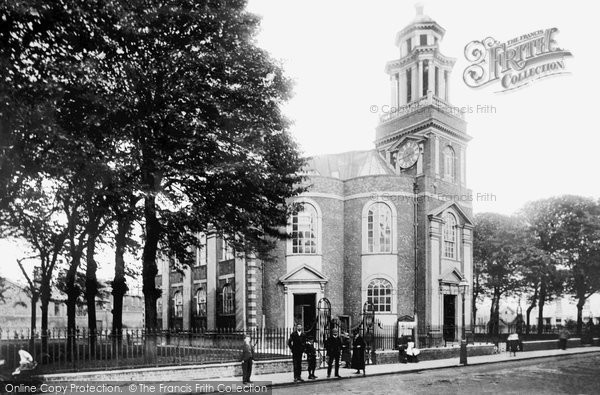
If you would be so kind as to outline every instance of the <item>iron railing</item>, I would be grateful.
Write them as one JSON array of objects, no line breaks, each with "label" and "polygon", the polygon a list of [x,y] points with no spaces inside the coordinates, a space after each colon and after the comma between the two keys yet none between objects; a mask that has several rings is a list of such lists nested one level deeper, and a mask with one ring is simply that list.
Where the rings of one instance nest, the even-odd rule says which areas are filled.
[{"label": "iron railing", "polygon": [[259,360],[285,358],[291,357],[291,353],[287,346],[287,341],[293,329],[281,328],[259,328],[251,330],[242,331],[230,329],[203,329],[183,331],[167,330],[128,329],[116,334],[108,330],[93,332],[83,329],[72,332],[60,329],[53,329],[44,334],[36,331],[32,336],[29,330],[8,330],[0,331],[0,359],[6,360],[6,368],[15,368],[19,360],[18,351],[22,348],[28,351],[39,364],[39,370],[46,373],[141,367],[167,366],[193,364],[236,362],[241,360],[241,353],[244,335],[250,335],[255,348],[255,359]]}]

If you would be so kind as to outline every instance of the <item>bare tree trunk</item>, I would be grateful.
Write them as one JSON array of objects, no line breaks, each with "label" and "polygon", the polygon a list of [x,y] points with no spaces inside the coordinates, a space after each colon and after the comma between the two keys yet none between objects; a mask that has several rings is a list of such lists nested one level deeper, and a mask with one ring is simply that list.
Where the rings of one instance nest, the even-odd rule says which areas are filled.
[{"label": "bare tree trunk", "polygon": [[35,340],[37,321],[37,305],[39,298],[39,294],[33,290],[31,290],[32,294],[31,295],[31,321],[30,340],[29,344],[30,352],[35,356]]},{"label": "bare tree trunk", "polygon": [[156,339],[155,332],[157,328],[157,309],[156,302],[161,292],[156,289],[156,276],[158,272],[156,261],[156,257],[160,232],[160,225],[157,218],[155,197],[150,195],[145,198],[145,204],[146,240],[143,252],[143,268],[142,272],[143,278],[143,291],[145,299],[145,319],[146,337],[145,348],[147,359],[153,361],[156,356]]},{"label": "bare tree trunk", "polygon": [[71,254],[71,260],[69,268],[67,272],[66,283],[67,303],[66,301],[67,309],[67,354],[70,359],[75,352],[76,338],[76,311],[77,301],[81,291],[76,283],[77,271],[81,259],[81,255],[78,251]]},{"label": "bare tree trunk", "polygon": [[539,297],[539,301],[538,306],[539,306],[538,315],[538,334],[542,334],[543,332],[544,327],[543,316],[543,311],[546,298],[546,286],[545,282],[542,281],[540,285]]},{"label": "bare tree trunk", "polygon": [[113,306],[112,314],[113,316],[112,330],[113,336],[113,346],[116,350],[120,349],[122,338],[123,323],[122,318],[124,295],[128,292],[128,287],[126,283],[125,272],[125,262],[124,257],[126,248],[127,238],[131,225],[131,221],[125,216],[118,218],[117,227],[117,233],[115,237],[115,275],[112,284]]},{"label": "bare tree trunk", "polygon": [[538,287],[536,283],[533,296],[531,298],[531,302],[526,311],[526,334],[530,334],[530,315],[532,310],[536,307],[537,303],[538,291]]},{"label": "bare tree trunk", "polygon": [[583,335],[582,334],[583,320],[583,309],[585,302],[585,298],[581,298],[578,300],[577,307],[577,319],[576,334],[579,336]]},{"label": "bare tree trunk", "polygon": [[90,356],[94,357],[96,353],[97,323],[96,310],[96,296],[98,292],[97,271],[97,264],[94,258],[97,235],[96,237],[97,230],[93,230],[90,234],[87,240],[86,251],[86,285],[85,292],[87,308],[88,324],[89,333],[88,335]]}]

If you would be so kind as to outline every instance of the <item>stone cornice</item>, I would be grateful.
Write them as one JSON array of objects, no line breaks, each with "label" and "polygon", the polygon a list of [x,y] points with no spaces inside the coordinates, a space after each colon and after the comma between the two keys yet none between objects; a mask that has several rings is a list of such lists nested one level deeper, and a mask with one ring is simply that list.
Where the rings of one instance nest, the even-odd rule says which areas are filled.
[{"label": "stone cornice", "polygon": [[447,66],[450,68],[454,66],[456,60],[455,58],[447,57],[440,53],[437,46],[423,46],[421,47],[417,47],[408,55],[402,58],[387,62],[385,69],[385,73],[391,74],[391,71],[397,71],[410,64],[418,61],[421,56],[426,55],[432,55],[434,59],[442,65]]}]

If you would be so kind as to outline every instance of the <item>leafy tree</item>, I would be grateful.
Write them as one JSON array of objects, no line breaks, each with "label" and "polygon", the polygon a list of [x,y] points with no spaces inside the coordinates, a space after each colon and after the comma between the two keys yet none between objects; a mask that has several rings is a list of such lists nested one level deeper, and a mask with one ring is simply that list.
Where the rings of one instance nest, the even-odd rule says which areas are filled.
[{"label": "leafy tree", "polygon": [[499,334],[499,305],[501,297],[516,293],[521,285],[521,278],[518,259],[519,243],[519,235],[521,231],[521,224],[517,218],[494,213],[483,213],[475,215],[474,243],[473,256],[475,264],[479,266],[481,273],[480,285],[485,295],[491,298],[489,331],[493,334]]},{"label": "leafy tree", "polygon": [[[146,326],[153,329],[156,324],[156,301],[160,294],[155,285],[157,251],[159,244],[185,264],[191,261],[190,247],[198,242],[192,235],[211,227],[229,236],[238,249],[265,255],[285,224],[291,209],[286,200],[304,190],[299,172],[304,162],[286,129],[288,124],[279,107],[290,95],[290,86],[279,65],[254,43],[259,19],[245,10],[246,1],[182,1],[172,4],[152,0],[143,2],[62,0],[48,3],[32,1],[10,2],[3,8],[0,29],[7,50],[0,53],[0,58],[8,67],[3,80],[12,97],[34,100],[27,108],[44,117],[37,128],[27,124],[6,127],[15,146],[24,146],[19,154],[45,165],[43,176],[69,183],[79,194],[60,196],[64,214],[68,221],[67,246],[70,267],[65,275],[70,327],[74,326],[74,307],[80,291],[74,280],[87,247],[87,260],[93,259],[93,243],[100,234],[106,207],[136,207],[131,199],[143,198],[144,242],[142,255]],[[113,177],[101,164],[113,165],[128,156],[135,181],[130,184],[124,205],[110,203],[110,185],[115,185]],[[94,261],[88,261],[90,282],[86,287],[91,302]],[[118,272],[115,283],[121,294],[124,288]],[[131,217],[126,213],[123,225],[125,232]],[[14,99],[5,108],[17,107]]]},{"label": "leafy tree", "polygon": [[[52,294],[52,284],[55,271],[59,264],[60,258],[64,252],[64,247],[68,231],[67,225],[60,215],[60,203],[56,200],[63,186],[55,183],[38,183],[23,183],[18,193],[19,198],[12,200],[5,211],[2,211],[2,222],[4,230],[10,236],[26,241],[31,248],[32,254],[31,258],[37,260],[33,278],[26,271],[19,260],[18,264],[27,280],[31,293],[31,297],[41,301],[41,318],[42,346],[43,350],[47,350],[48,309]],[[32,309],[32,329],[35,328],[35,313]]]},{"label": "leafy tree", "polygon": [[565,268],[567,273],[566,284],[566,290],[572,294],[577,301],[578,316],[577,323],[577,334],[581,333],[583,321],[582,313],[585,302],[590,296],[600,290],[600,205],[594,200],[577,196],[566,195],[532,202],[526,206],[530,224],[538,239],[541,248],[551,255],[558,261],[557,266]]},{"label": "leafy tree", "polygon": [[287,122],[281,114],[280,104],[289,97],[289,82],[283,77],[281,69],[263,50],[257,48],[253,38],[258,28],[258,18],[245,11],[245,1],[218,2],[214,1],[183,1],[168,7],[158,1],[148,1],[142,5],[134,2],[119,3],[118,20],[107,34],[113,39],[114,48],[109,54],[116,88],[110,95],[120,94],[115,101],[122,105],[115,116],[128,121],[121,130],[126,132],[129,146],[124,147],[134,159],[144,202],[143,288],[146,306],[146,326],[153,329],[156,324],[156,301],[160,294],[155,285],[157,251],[159,243],[185,264],[191,261],[190,246],[198,243],[192,234],[207,230],[209,225],[230,236],[239,249],[243,248],[265,253],[271,245],[268,236],[282,237],[279,227],[286,223],[289,210],[286,200],[301,191],[299,171],[304,162],[286,130]]}]

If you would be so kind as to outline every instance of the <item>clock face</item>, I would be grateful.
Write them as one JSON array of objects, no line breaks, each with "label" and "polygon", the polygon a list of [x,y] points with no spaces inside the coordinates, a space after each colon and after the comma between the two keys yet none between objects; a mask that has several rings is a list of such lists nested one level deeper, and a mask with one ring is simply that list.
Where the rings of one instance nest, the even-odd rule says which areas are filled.
[{"label": "clock face", "polygon": [[419,148],[418,144],[414,141],[409,140],[403,144],[400,148],[398,152],[397,161],[399,167],[403,169],[409,168],[415,164],[418,159],[419,153]]}]

